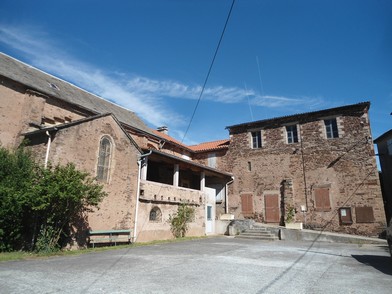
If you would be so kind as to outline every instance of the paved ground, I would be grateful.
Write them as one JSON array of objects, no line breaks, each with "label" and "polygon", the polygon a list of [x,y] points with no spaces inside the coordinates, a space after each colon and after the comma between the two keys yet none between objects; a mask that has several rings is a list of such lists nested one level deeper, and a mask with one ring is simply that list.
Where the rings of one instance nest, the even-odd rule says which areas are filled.
[{"label": "paved ground", "polygon": [[270,242],[222,237],[205,239],[85,254],[78,256],[57,257],[39,260],[19,261],[0,263],[0,293],[335,293],[392,293],[392,261],[384,245],[359,245],[347,244],[278,241]]}]

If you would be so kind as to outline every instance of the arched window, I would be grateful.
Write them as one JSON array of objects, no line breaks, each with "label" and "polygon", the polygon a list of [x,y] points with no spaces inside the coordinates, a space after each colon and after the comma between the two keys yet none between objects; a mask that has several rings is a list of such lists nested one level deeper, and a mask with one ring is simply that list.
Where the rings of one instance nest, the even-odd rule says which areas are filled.
[{"label": "arched window", "polygon": [[112,149],[112,145],[111,141],[108,137],[104,136],[100,141],[99,154],[97,168],[97,179],[101,181],[108,181],[109,176],[110,164],[111,155]]},{"label": "arched window", "polygon": [[155,207],[151,209],[149,217],[149,220],[155,222],[161,221],[162,217],[161,210],[157,207]]}]

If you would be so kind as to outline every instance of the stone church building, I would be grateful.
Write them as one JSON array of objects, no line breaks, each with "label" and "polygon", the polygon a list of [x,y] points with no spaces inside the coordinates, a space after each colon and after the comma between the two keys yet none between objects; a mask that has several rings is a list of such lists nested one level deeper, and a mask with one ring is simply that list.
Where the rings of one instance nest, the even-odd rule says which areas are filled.
[{"label": "stone church building", "polygon": [[294,221],[304,223],[306,227],[373,236],[381,232],[385,226],[385,218],[368,117],[369,102],[314,112],[241,124],[228,127],[231,138],[192,146],[187,146],[168,135],[167,128],[151,129],[133,112],[110,102],[4,54],[0,53],[0,145],[7,148],[16,148],[24,139],[28,139],[28,144],[43,165],[73,162],[78,169],[89,172],[96,180],[102,183],[108,195],[101,204],[99,210],[88,214],[90,230],[131,229],[134,242],[173,238],[168,220],[182,202],[195,207],[196,215],[190,226],[188,235],[195,236],[224,233],[217,228],[218,219],[234,217],[238,219],[251,218],[261,222],[284,225],[289,210],[294,211]]}]

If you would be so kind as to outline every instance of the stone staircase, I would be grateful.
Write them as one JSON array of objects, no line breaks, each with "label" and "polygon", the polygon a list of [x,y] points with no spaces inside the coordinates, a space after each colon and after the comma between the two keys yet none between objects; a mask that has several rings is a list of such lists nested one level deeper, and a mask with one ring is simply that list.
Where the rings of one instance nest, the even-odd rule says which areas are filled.
[{"label": "stone staircase", "polygon": [[257,226],[255,226],[242,232],[238,235],[234,236],[237,238],[242,238],[255,239],[267,241],[274,241],[279,240],[279,237],[274,233],[267,227]]}]

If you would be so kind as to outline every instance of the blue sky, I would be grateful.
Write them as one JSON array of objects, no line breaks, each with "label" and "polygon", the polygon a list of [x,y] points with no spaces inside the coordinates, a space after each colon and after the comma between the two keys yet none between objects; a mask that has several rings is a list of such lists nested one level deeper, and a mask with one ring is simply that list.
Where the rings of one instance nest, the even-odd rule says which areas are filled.
[{"label": "blue sky", "polygon": [[[230,19],[203,96],[184,142],[190,144],[228,138],[227,126],[250,121],[317,110],[366,101],[372,101],[370,116],[374,139],[392,127],[392,14],[392,0],[295,0],[236,0]],[[0,5],[0,51],[77,85],[89,91],[134,111],[152,128],[164,125],[168,126],[170,135],[182,141],[198,98],[228,13],[232,0],[185,0],[105,1],[93,0],[41,1],[1,0]]]}]

